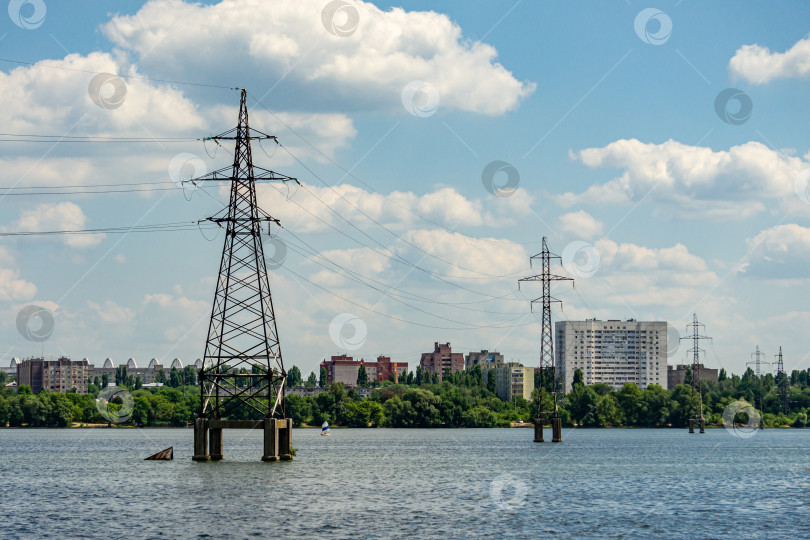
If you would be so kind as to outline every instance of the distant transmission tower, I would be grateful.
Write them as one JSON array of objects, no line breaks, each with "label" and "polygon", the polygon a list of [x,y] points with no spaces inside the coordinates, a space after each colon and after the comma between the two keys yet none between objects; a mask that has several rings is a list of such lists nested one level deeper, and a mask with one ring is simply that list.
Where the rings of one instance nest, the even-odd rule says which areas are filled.
[{"label": "distant transmission tower", "polygon": [[[235,141],[233,165],[190,181],[196,183],[206,181],[230,181],[230,200],[228,208],[208,220],[221,225],[225,223],[225,239],[200,376],[201,386],[201,410],[195,429],[195,460],[222,459],[222,428],[265,428],[265,460],[289,459],[289,441],[291,425],[286,418],[283,401],[286,376],[280,346],[267,269],[261,241],[262,224],[266,222],[280,223],[257,206],[255,182],[259,180],[288,182],[298,180],[252,165],[251,139],[277,139],[249,127],[245,89],[241,93],[238,126],[210,139],[216,141]],[[209,430],[211,451],[209,455],[206,434]]]},{"label": "distant transmission tower", "polygon": [[762,360],[763,353],[761,353],[758,346],[756,346],[755,352],[751,354],[753,360],[746,365],[754,365],[756,369],[754,369],[758,384],[757,386],[758,390],[758,395],[757,399],[760,416],[760,423],[759,428],[764,430],[764,421],[762,417],[762,384],[761,365],[766,364],[770,367],[771,363]]},{"label": "distant transmission tower", "polygon": [[[700,348],[700,340],[711,340],[712,338],[700,334],[701,328],[705,330],[705,324],[699,323],[695,312],[693,314],[693,321],[686,326],[687,330],[691,329],[691,336],[687,336],[680,338],[681,340],[688,339],[692,339],[692,348],[687,351],[692,353],[691,381],[692,397],[692,409],[689,421],[689,432],[694,433],[695,424],[698,424],[700,433],[705,433],[705,418],[703,417],[702,390],[700,376],[701,363],[700,360],[700,353],[706,351]],[[697,403],[695,403],[695,393],[697,393]]]},{"label": "distant transmission tower", "polygon": [[777,357],[777,383],[779,396],[782,409],[784,414],[787,415],[790,413],[790,381],[785,371],[783,361],[782,348],[780,345]]},{"label": "distant transmission tower", "polygon": [[[547,417],[552,427],[552,442],[562,442],[561,433],[561,422],[558,411],[558,390],[559,384],[556,376],[555,361],[553,350],[553,334],[551,320],[551,303],[563,303],[551,295],[551,281],[574,281],[569,277],[551,274],[550,269],[550,264],[553,259],[561,260],[561,257],[550,252],[547,245],[547,239],[544,235],[542,239],[542,248],[541,253],[529,257],[532,268],[535,260],[540,259],[542,269],[540,274],[524,278],[518,280],[518,286],[520,282],[533,281],[540,281],[542,285],[542,296],[531,301],[531,307],[538,301],[542,302],[542,318],[540,364],[541,381],[540,386],[540,394],[535,422],[535,442],[544,442],[543,435],[543,427]],[[542,411],[547,378],[550,377],[553,408],[549,411]]]}]

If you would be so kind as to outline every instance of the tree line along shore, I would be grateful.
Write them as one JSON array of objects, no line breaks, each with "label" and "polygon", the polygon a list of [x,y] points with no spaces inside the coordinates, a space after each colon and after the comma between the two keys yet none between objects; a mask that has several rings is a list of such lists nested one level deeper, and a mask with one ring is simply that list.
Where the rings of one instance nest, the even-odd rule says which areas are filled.
[{"label": "tree line along shore", "polygon": [[[530,401],[519,397],[508,403],[499,399],[492,384],[485,385],[479,368],[446,375],[441,383],[421,370],[402,378],[402,382],[364,383],[371,388],[369,397],[361,397],[357,389],[335,382],[315,396],[286,395],[285,411],[296,426],[319,425],[325,421],[334,426],[353,427],[508,427],[519,420],[528,421],[536,416],[538,388]],[[693,404],[701,398],[707,425],[724,425],[724,415],[734,403],[740,401],[752,407],[732,407],[739,411],[732,420],[745,423],[749,421],[746,411],[756,410],[765,427],[807,427],[810,408],[810,370],[794,371],[790,374],[789,412],[784,412],[775,377],[770,374],[757,377],[750,368],[741,376],[728,374],[722,369],[717,382],[701,381],[700,396],[687,384],[668,390],[653,384],[643,390],[631,382],[616,390],[605,384],[583,385],[580,374],[559,402],[559,414],[565,426],[602,427],[687,427]],[[200,388],[181,376],[172,378],[161,388],[142,388],[124,375],[117,383],[120,388],[109,402],[99,398],[105,388],[91,383],[87,394],[41,392],[35,395],[25,385],[15,391],[8,388],[0,389],[0,427],[58,427],[99,425],[184,427],[193,422],[199,412]],[[251,408],[233,411],[233,418],[252,419],[257,415]],[[546,391],[543,411],[552,408]],[[304,384],[313,385],[312,375]],[[322,380],[314,383],[326,386]]]}]

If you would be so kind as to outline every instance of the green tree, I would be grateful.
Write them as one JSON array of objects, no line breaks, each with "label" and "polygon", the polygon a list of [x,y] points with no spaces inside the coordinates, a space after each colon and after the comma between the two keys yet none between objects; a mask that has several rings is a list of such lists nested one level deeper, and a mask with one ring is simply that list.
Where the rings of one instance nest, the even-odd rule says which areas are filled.
[{"label": "green tree", "polygon": [[346,404],[346,424],[351,427],[379,427],[383,422],[384,415],[383,408],[379,403],[369,400],[364,400],[357,402],[351,402]]},{"label": "green tree", "polygon": [[499,417],[495,412],[484,406],[477,406],[464,412],[462,416],[462,424],[464,427],[477,428],[484,428],[495,427],[498,423]]},{"label": "green tree", "polygon": [[301,386],[302,382],[302,375],[300,370],[297,366],[293,365],[287,373],[286,385],[291,388]]},{"label": "green tree", "polygon": [[171,387],[176,388],[181,386],[182,382],[180,374],[176,368],[171,368],[169,380],[168,385]]},{"label": "green tree", "polygon": [[60,393],[49,393],[43,397],[49,401],[45,404],[44,411],[46,415],[45,425],[61,427],[67,427],[71,425],[73,414],[73,404],[69,398],[64,394]]},{"label": "green tree", "polygon": [[497,385],[496,381],[495,372],[493,369],[488,369],[486,376],[486,389],[495,395]]},{"label": "green tree", "polygon": [[365,387],[368,383],[368,377],[367,372],[364,365],[362,363],[358,370],[357,381],[357,385],[361,387]]},{"label": "green tree", "polygon": [[395,396],[384,403],[384,414],[386,425],[390,427],[414,427],[417,423],[417,414],[410,401],[403,401],[399,396]]},{"label": "green tree", "polygon": [[146,425],[149,421],[150,405],[148,399],[144,396],[138,396],[134,398],[134,402],[132,414],[130,420],[133,424],[140,425]]},{"label": "green tree", "polygon": [[409,388],[403,394],[402,399],[409,402],[416,415],[416,424],[420,427],[433,427],[439,425],[440,417],[439,411],[441,406],[441,398],[437,396],[428,390],[420,388]]},{"label": "green tree", "polygon": [[319,387],[324,387],[326,386],[328,377],[326,367],[321,365],[320,370]]},{"label": "green tree", "polygon": [[109,378],[107,374],[105,373],[103,374],[102,375],[102,381],[101,388],[103,389],[108,387],[109,385]]},{"label": "green tree", "polygon": [[638,425],[640,416],[640,409],[642,405],[643,393],[635,383],[626,383],[616,395],[624,425]]},{"label": "green tree", "polygon": [[287,417],[291,418],[295,426],[300,426],[305,423],[309,422],[312,412],[312,406],[309,399],[295,394],[288,394],[285,398],[285,410]]},{"label": "green tree", "polygon": [[580,384],[580,385],[584,384],[584,377],[583,373],[581,369],[577,368],[574,373],[572,384],[572,390],[574,385]]},{"label": "green tree", "polygon": [[157,371],[155,375],[155,382],[161,383],[162,384],[166,384],[167,381],[165,373],[162,369]]},{"label": "green tree", "polygon": [[306,388],[314,388],[317,384],[317,378],[314,372],[311,372],[305,384]]}]

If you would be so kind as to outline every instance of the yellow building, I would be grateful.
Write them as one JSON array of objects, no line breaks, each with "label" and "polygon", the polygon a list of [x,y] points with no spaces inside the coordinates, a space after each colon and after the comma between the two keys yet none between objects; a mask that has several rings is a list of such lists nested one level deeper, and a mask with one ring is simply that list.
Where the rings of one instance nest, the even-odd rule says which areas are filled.
[{"label": "yellow building", "polygon": [[510,362],[484,371],[484,381],[485,385],[489,376],[494,376],[496,385],[496,394],[502,401],[511,401],[516,397],[521,397],[527,400],[531,399],[531,394],[534,388],[534,368],[530,367],[525,367],[518,363]]}]

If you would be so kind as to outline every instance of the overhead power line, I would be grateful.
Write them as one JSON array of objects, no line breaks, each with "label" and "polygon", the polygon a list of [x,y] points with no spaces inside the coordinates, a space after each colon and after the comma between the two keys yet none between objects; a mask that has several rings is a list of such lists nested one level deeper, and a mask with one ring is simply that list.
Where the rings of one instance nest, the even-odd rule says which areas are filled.
[{"label": "overhead power line", "polygon": [[[200,224],[196,221],[191,222],[179,222],[159,224],[143,225],[119,227],[110,227],[90,229],[62,230],[40,231],[24,231],[0,232],[0,237],[31,236],[74,235],[101,234],[99,233],[110,234],[145,233],[146,232],[170,232],[194,230],[199,230]],[[213,226],[203,227],[203,229],[216,229],[219,227]]]},{"label": "overhead power line", "polygon": [[[172,80],[160,79],[143,76],[115,74],[116,76],[123,79],[142,80],[172,84],[201,87],[205,87],[230,90],[239,90],[238,87],[211,84]],[[92,74],[108,73],[90,70],[45,64],[38,62],[36,63],[4,58],[0,58],[0,62],[4,62],[19,65],[23,65],[38,68],[46,68]]]}]

